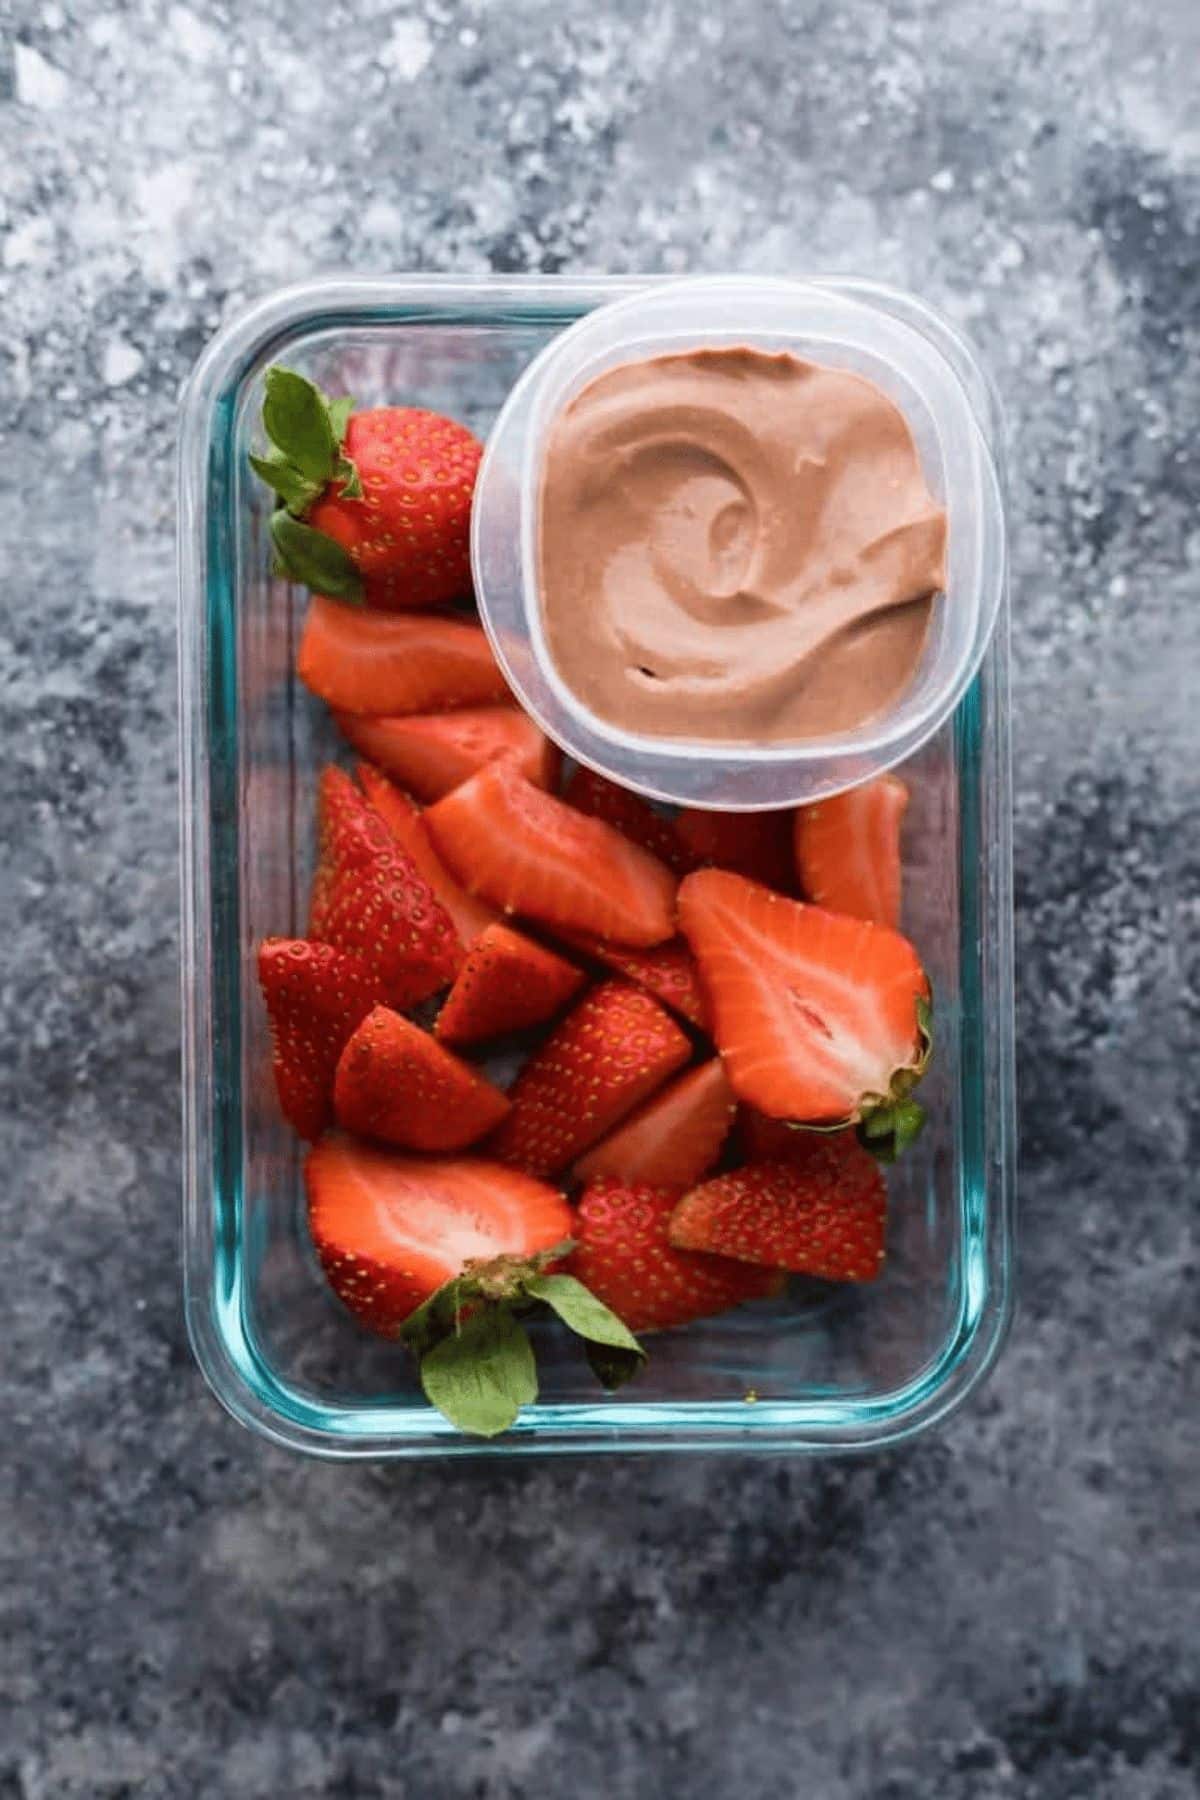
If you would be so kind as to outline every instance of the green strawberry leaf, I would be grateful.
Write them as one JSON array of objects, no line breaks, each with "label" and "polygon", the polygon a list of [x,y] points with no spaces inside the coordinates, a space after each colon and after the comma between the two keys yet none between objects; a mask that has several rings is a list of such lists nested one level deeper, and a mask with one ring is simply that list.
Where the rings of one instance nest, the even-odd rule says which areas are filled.
[{"label": "green strawberry leaf", "polygon": [[398,1337],[420,1358],[447,1334],[455,1330],[461,1305],[461,1278],[455,1277],[447,1281],[405,1319],[400,1327]]},{"label": "green strawberry leaf", "polygon": [[356,604],[361,604],[363,589],[362,578],[345,550],[331,538],[294,518],[287,511],[278,511],[272,516],[270,529],[274,547],[292,579],[323,595]]},{"label": "green strawberry leaf", "polygon": [[321,484],[309,480],[278,449],[272,448],[264,458],[250,453],[249,461],[256,474],[280,497],[293,513],[302,514],[321,493]]},{"label": "green strawberry leaf", "polygon": [[637,1352],[589,1341],[585,1345],[585,1353],[589,1364],[600,1383],[608,1391],[614,1391],[635,1377],[644,1366],[645,1354],[640,1348]]},{"label": "green strawberry leaf", "polygon": [[512,1425],[522,1405],[535,1401],[539,1389],[533,1351],[523,1328],[505,1305],[486,1306],[466,1319],[457,1332],[446,1337],[420,1359],[420,1378],[426,1397],[454,1426],[473,1435],[492,1437]]},{"label": "green strawberry leaf", "polygon": [[524,1292],[531,1297],[544,1301],[569,1328],[589,1342],[632,1354],[644,1362],[645,1353],[638,1341],[617,1315],[602,1302],[578,1279],[568,1274],[541,1274],[528,1279],[523,1284]]},{"label": "green strawberry leaf", "polygon": [[340,447],[344,440],[350,416],[352,412],[354,403],[350,397],[342,396],[327,402],[327,411],[336,446]]},{"label": "green strawberry leaf", "polygon": [[266,371],[262,414],[263,426],[270,440],[302,476],[323,485],[333,473],[338,445],[326,400],[315,384],[293,371],[274,365]]},{"label": "green strawberry leaf", "polygon": [[361,499],[364,495],[357,465],[350,459],[341,454],[337,460],[333,479],[340,484],[340,497],[344,499]]}]

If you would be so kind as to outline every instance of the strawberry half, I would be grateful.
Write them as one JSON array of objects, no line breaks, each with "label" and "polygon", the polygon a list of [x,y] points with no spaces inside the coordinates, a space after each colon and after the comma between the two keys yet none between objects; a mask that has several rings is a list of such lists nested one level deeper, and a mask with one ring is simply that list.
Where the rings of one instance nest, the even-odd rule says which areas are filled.
[{"label": "strawberry half", "polygon": [[685,941],[677,938],[648,949],[637,949],[609,944],[581,934],[562,934],[568,944],[646,990],[701,1030],[708,1030],[708,1008],[696,961]]},{"label": "strawberry half", "polygon": [[377,981],[377,997],[402,1010],[428,997],[452,979],[463,954],[450,917],[377,812],[364,800],[345,771],[329,765],[320,776],[320,863],[315,886],[321,937],[341,949],[359,953]]},{"label": "strawberry half", "polygon": [[888,773],[849,791],[796,810],[794,842],[797,875],[804,893],[812,902],[830,910],[895,928],[899,925],[901,902],[901,823],[910,798],[904,781]]},{"label": "strawberry half", "polygon": [[668,1226],[680,1197],[680,1190],[606,1179],[595,1180],[584,1193],[576,1210],[573,1232],[576,1243],[566,1266],[634,1332],[666,1329],[723,1312],[743,1302],[777,1293],[783,1281],[779,1272],[719,1256],[691,1253],[674,1248],[668,1240]]},{"label": "strawberry half", "polygon": [[607,823],[632,842],[647,850],[680,876],[700,864],[683,842],[672,819],[659,812],[640,795],[609,780],[588,768],[580,767],[573,774],[565,789],[563,799],[580,811]]},{"label": "strawberry half", "polygon": [[270,529],[282,570],[296,580],[345,601],[401,609],[436,605],[470,592],[469,520],[481,446],[471,432],[453,420],[421,408],[388,406],[354,412],[348,399],[331,401],[312,383],[295,372],[275,366],[266,372],[262,423],[271,446],[265,456],[250,456],[251,465],[279,498]]},{"label": "strawberry half", "polygon": [[674,934],[675,879],[665,866],[603,822],[586,816],[527,782],[509,763],[490,763],[430,809],[425,818],[439,853],[463,886],[505,909],[555,927],[642,947],[665,941]]},{"label": "strawberry half", "polygon": [[752,1164],[708,1181],[686,1193],[673,1212],[669,1228],[670,1242],[679,1249],[708,1252],[830,1280],[866,1282],[876,1278],[884,1261],[886,1189],[877,1161],[855,1143],[852,1155],[842,1145],[835,1151],[815,1152],[802,1162]]},{"label": "strawberry half", "polygon": [[922,1112],[910,1096],[929,1058],[929,985],[912,944],[894,931],[790,900],[732,873],[704,869],[684,879],[679,892],[679,921],[699,963],[712,1014],[714,1037],[737,1096],[770,1116],[820,1124],[858,1123],[883,1153],[899,1153],[920,1128]]},{"label": "strawberry half", "polygon": [[686,1189],[702,1178],[715,1164],[731,1127],[737,1105],[719,1059],[715,1058],[683,1075],[644,1104],[576,1163],[574,1174],[582,1182],[606,1176],[625,1182]]},{"label": "strawberry half", "polygon": [[366,1328],[392,1336],[413,1311],[471,1263],[500,1257],[529,1258],[558,1246],[570,1237],[573,1219],[563,1197],[551,1187],[518,1171],[476,1158],[443,1159],[400,1155],[333,1133],[310,1151],[305,1168],[309,1230],[327,1278],[336,1295]]},{"label": "strawberry half", "polygon": [[297,673],[309,689],[339,713],[383,715],[421,714],[448,708],[481,706],[506,700],[509,692],[480,626],[461,619],[432,615],[408,615],[366,611],[317,594],[311,601],[297,656]]},{"label": "strawberry half", "polygon": [[452,712],[395,717],[369,717],[343,713],[336,714],[338,726],[353,746],[424,803],[435,802],[466,780],[488,762],[510,756],[521,773],[536,786],[549,789],[556,783],[561,755],[527,715],[512,705],[464,709]]},{"label": "strawberry half", "polygon": [[282,1112],[301,1137],[315,1140],[331,1121],[335,1071],[343,1046],[379,996],[376,981],[362,960],[324,943],[269,937],[259,948],[257,962],[259,979],[270,1022],[275,1080]]},{"label": "strawberry half", "polygon": [[649,1095],[689,1059],[690,1043],[670,1017],[647,993],[616,980],[593,988],[523,1067],[511,1091],[512,1111],[490,1142],[489,1154],[540,1176],[562,1169]]},{"label": "strawberry half", "polygon": [[435,1034],[442,1041],[463,1044],[475,1043],[544,1023],[574,996],[586,979],[581,971],[551,951],[502,924],[494,923],[485,928],[474,941],[436,1021]]},{"label": "strawberry half", "polygon": [[379,814],[403,851],[408,855],[448,915],[464,951],[497,917],[495,909],[465,892],[453,878],[439,858],[428,833],[420,810],[413,800],[369,764],[359,763],[355,773],[370,804]]},{"label": "strawberry half", "polygon": [[788,810],[751,813],[731,813],[685,808],[675,817],[674,828],[692,858],[693,867],[710,866],[731,870],[787,894],[793,889],[792,815]]},{"label": "strawberry half", "polygon": [[418,1151],[446,1151],[466,1148],[495,1127],[510,1110],[506,1096],[422,1029],[388,1008],[378,1005],[365,1016],[345,1045],[337,1065],[334,1087],[334,1104],[338,1124],[347,1130]]}]

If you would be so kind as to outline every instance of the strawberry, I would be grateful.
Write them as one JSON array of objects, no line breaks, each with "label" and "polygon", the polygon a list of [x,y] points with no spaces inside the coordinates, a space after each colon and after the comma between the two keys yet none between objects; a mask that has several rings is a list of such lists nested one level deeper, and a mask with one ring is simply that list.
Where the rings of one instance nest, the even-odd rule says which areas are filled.
[{"label": "strawberry", "polygon": [[469,1263],[502,1257],[530,1258],[569,1240],[573,1222],[565,1201],[555,1189],[518,1171],[476,1158],[438,1158],[403,1155],[330,1133],[308,1155],[305,1172],[310,1233],[327,1278],[335,1293],[365,1327],[385,1335],[394,1335],[405,1320],[446,1282],[460,1275]]},{"label": "strawberry", "polygon": [[899,1152],[921,1127],[921,1109],[909,1098],[929,1056],[929,985],[912,944],[891,930],[786,899],[735,874],[705,869],[685,878],[679,890],[679,922],[699,963],[712,1014],[714,1036],[736,1095],[770,1116],[823,1124],[857,1123],[883,1152]]},{"label": "strawberry", "polygon": [[738,1107],[737,1138],[743,1161],[751,1162],[801,1161],[813,1153],[813,1147],[851,1145],[860,1150],[856,1135],[850,1127],[840,1131],[808,1130],[780,1119],[770,1117],[743,1103]]},{"label": "strawberry", "polygon": [[344,713],[335,715],[342,733],[354,747],[424,803],[435,801],[459,785],[489,761],[510,755],[522,774],[536,786],[551,789],[556,782],[561,755],[527,715],[514,706],[494,706],[450,712],[393,717],[368,717]]},{"label": "strawberry", "polygon": [[388,715],[423,713],[446,708],[480,706],[505,700],[509,693],[480,626],[454,617],[373,613],[316,594],[311,601],[298,652],[297,671],[307,687],[339,712]]},{"label": "strawberry", "polygon": [[335,1070],[344,1044],[376,1001],[379,992],[368,968],[359,958],[325,943],[268,937],[258,949],[258,973],[271,1027],[275,1079],[282,1112],[301,1137],[317,1139],[330,1121]]},{"label": "strawberry", "polygon": [[676,831],[692,858],[694,866],[713,866],[734,871],[787,894],[793,890],[792,817],[790,812],[727,813],[688,808],[681,811],[674,821]]},{"label": "strawberry", "polygon": [[355,772],[369,802],[379,814],[403,850],[410,858],[448,915],[464,951],[497,917],[496,910],[465,892],[451,876],[434,848],[419,808],[408,796],[369,764],[359,763]]},{"label": "strawberry", "polygon": [[612,826],[632,842],[653,854],[675,872],[681,875],[700,865],[679,836],[673,821],[636,793],[615,783],[586,767],[578,767],[572,776],[564,792],[564,799],[579,810]]},{"label": "strawberry", "polygon": [[685,1195],[674,1210],[669,1227],[670,1242],[678,1249],[708,1252],[830,1280],[866,1282],[876,1278],[884,1259],[886,1188],[876,1160],[855,1143],[852,1156],[842,1148],[815,1153],[802,1164],[790,1162],[752,1164],[706,1181]]},{"label": "strawberry", "polygon": [[604,1176],[632,1184],[641,1183],[685,1189],[701,1179],[716,1162],[736,1112],[734,1098],[719,1060],[715,1059],[688,1071],[654,1096],[575,1163],[575,1178],[585,1182]]},{"label": "strawberry", "polygon": [[511,1091],[512,1110],[488,1145],[496,1158],[542,1176],[562,1169],[657,1088],[688,1059],[691,1044],[666,1013],[646,992],[615,980],[592,988],[523,1067]]},{"label": "strawberry", "polygon": [[743,1302],[778,1292],[783,1280],[777,1272],[719,1256],[691,1253],[673,1248],[667,1239],[668,1226],[680,1198],[680,1190],[603,1178],[592,1183],[583,1194],[576,1211],[573,1233],[576,1243],[566,1266],[633,1331],[665,1329],[725,1311]]},{"label": "strawberry", "polygon": [[636,949],[608,944],[580,934],[563,934],[567,943],[648,991],[702,1031],[708,1028],[707,1005],[696,962],[684,940],[677,938],[648,949]]},{"label": "strawberry", "polygon": [[417,1025],[387,1007],[377,1006],[363,1019],[345,1045],[337,1066],[333,1092],[337,1123],[346,1130],[415,1150],[446,1151],[466,1148],[496,1126],[510,1110],[506,1096]]},{"label": "strawberry", "polygon": [[461,948],[448,914],[377,812],[364,800],[345,771],[329,765],[320,776],[320,863],[315,888],[321,935],[329,943],[362,956],[378,983],[377,997],[402,1010],[430,996],[452,979],[461,959]]},{"label": "strawberry", "polygon": [[540,1024],[557,1012],[583,985],[585,978],[581,971],[551,951],[502,924],[493,923],[477,936],[435,1023],[435,1035],[443,1041],[466,1045]]},{"label": "strawberry", "polygon": [[500,906],[553,927],[589,933],[619,943],[643,946],[663,942],[674,934],[675,879],[664,865],[599,820],[582,815],[557,798],[534,787],[507,762],[490,763],[428,811],[426,821],[440,855],[464,886]]},{"label": "strawberry", "polygon": [[796,870],[803,891],[812,902],[826,909],[896,928],[899,924],[901,897],[900,831],[909,796],[905,783],[894,775],[884,775],[849,791],[798,809],[795,816],[794,839]]},{"label": "strawberry", "polygon": [[316,590],[347,601],[393,610],[438,605],[470,591],[469,520],[481,444],[462,424],[420,408],[386,406],[352,413],[350,400],[329,401],[315,385],[293,371],[275,367],[266,371],[263,425],[271,446],[265,457],[251,456],[252,466],[278,496],[279,506],[270,524],[276,553],[285,573]]}]

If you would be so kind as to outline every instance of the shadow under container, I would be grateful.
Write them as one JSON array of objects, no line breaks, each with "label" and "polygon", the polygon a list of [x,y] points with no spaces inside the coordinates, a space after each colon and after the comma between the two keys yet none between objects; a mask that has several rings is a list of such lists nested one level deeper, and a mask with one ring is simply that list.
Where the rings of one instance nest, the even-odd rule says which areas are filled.
[{"label": "shadow under container", "polygon": [[[187,1321],[197,1360],[218,1397],[237,1418],[277,1442],[327,1457],[471,1456],[645,1450],[812,1452],[865,1449],[909,1438],[955,1409],[996,1358],[1013,1308],[1013,1060],[1007,612],[954,716],[901,767],[913,795],[905,824],[905,930],[919,947],[935,993],[935,1056],[922,1090],[930,1121],[914,1148],[891,1171],[888,1261],[877,1283],[843,1288],[793,1279],[787,1295],[648,1340],[650,1365],[632,1386],[606,1397],[573,1344],[549,1326],[538,1345],[542,1396],[504,1437],[487,1444],[461,1435],[425,1403],[404,1352],[361,1331],[327,1291],[304,1229],[301,1146],[277,1112],[268,1027],[255,980],[255,947],[265,935],[302,934],[314,856],[314,787],[319,768],[342,749],[325,709],[297,682],[293,665],[308,596],[271,575],[268,498],[247,467],[267,365],[281,361],[360,404],[413,402],[458,417],[484,438],[517,379],[550,338],[594,307],[646,285],[638,280],[392,278],[316,283],[274,295],[234,320],[206,352],[185,394],[180,463],[180,621],[185,1273]],[[914,298],[866,283],[820,284],[902,320],[925,336],[964,390],[1002,483],[997,403],[971,352],[947,323]]]}]

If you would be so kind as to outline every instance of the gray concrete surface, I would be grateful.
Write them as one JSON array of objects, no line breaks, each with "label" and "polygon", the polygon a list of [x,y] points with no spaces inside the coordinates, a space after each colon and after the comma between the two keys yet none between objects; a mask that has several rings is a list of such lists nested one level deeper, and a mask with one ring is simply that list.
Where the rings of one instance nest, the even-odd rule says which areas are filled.
[{"label": "gray concrete surface", "polygon": [[[844,0],[844,4],[451,3],[0,0],[0,409],[0,706],[3,1322],[0,1328],[0,1795],[5,1800],[515,1796],[796,1796],[823,1800],[1190,1800],[1200,1786],[1200,1388],[1197,1380],[1196,1107],[1200,578],[1200,14],[1190,0],[1132,8],[1100,0]],[[280,282],[333,268],[843,270],[923,289],[972,332],[995,370],[1012,421],[1024,1312],[1002,1365],[968,1413],[914,1449],[852,1464],[641,1462],[472,1469],[331,1467],[294,1460],[240,1433],[204,1392],[185,1343],[179,1303],[172,456],[177,390],[196,353],[232,307]]]}]

